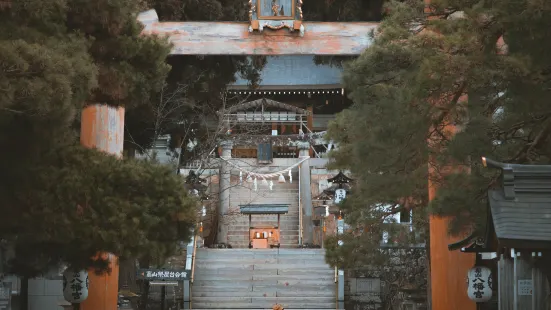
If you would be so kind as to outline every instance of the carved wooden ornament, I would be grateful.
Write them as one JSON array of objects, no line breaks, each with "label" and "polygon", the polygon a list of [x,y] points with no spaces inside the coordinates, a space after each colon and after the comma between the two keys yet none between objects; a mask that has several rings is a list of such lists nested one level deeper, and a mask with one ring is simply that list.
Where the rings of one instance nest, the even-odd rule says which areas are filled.
[{"label": "carved wooden ornament", "polygon": [[266,28],[274,30],[277,30],[285,28],[292,32],[298,30],[300,36],[304,36],[304,26],[302,23],[303,12],[302,14],[302,0],[249,0],[249,13],[250,25],[249,30],[250,32],[257,31],[262,32]]}]

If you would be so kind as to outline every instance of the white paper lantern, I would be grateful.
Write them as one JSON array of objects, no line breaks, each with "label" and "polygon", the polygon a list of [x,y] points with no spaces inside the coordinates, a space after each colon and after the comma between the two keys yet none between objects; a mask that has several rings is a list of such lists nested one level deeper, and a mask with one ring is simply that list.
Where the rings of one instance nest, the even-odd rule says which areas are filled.
[{"label": "white paper lantern", "polygon": [[64,297],[68,302],[73,303],[80,303],[87,299],[88,295],[89,280],[87,270],[74,271],[67,269],[63,274],[63,293]]},{"label": "white paper lantern", "polygon": [[477,266],[469,270],[468,275],[468,296],[472,301],[479,302],[486,302],[491,299],[492,295],[493,282],[491,270],[488,267]]},{"label": "white paper lantern", "polygon": [[346,190],[344,189],[337,189],[336,188],[335,193],[334,203],[337,204],[341,202],[346,198]]}]

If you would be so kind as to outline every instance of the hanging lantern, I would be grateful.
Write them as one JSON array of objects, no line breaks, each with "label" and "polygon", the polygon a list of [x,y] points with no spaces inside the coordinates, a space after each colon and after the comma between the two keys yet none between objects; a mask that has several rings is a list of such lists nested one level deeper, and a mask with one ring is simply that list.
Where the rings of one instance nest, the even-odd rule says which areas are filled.
[{"label": "hanging lantern", "polygon": [[280,173],[278,180],[279,183],[286,183],[284,176],[281,174]]},{"label": "hanging lantern", "polygon": [[86,270],[74,271],[67,269],[63,274],[63,294],[65,299],[69,302],[75,304],[81,303],[87,299],[88,295],[89,281],[88,274]]},{"label": "hanging lantern", "polygon": [[292,183],[292,173],[290,169],[288,172],[290,183]]},{"label": "hanging lantern", "polygon": [[341,188],[335,190],[335,194],[334,203],[337,204],[338,204],[343,201],[346,197],[346,190]]},{"label": "hanging lantern", "polygon": [[493,281],[492,274],[490,268],[480,266],[476,266],[468,271],[468,276],[467,280],[468,290],[468,296],[472,301],[479,302],[486,302],[492,298]]}]

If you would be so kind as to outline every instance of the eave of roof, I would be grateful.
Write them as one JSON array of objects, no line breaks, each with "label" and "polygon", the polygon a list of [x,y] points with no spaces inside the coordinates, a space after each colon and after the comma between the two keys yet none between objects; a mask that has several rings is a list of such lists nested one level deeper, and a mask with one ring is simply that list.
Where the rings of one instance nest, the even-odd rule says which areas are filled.
[{"label": "eave of roof", "polygon": [[288,213],[289,205],[277,204],[251,204],[247,205],[240,205],[240,213],[247,215],[258,215],[279,214],[284,214]]}]

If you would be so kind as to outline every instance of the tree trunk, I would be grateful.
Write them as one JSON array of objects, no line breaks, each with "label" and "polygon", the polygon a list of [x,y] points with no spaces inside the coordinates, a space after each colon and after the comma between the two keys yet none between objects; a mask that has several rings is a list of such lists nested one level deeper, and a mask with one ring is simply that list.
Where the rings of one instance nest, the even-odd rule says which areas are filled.
[{"label": "tree trunk", "polygon": [[20,294],[20,309],[23,310],[28,310],[29,308],[29,304],[28,300],[29,300],[28,296],[28,292],[29,278],[25,276],[21,277]]},{"label": "tree trunk", "polygon": [[[149,299],[149,294],[150,288],[149,281],[142,280],[141,290],[141,294],[140,299],[139,310],[146,310]],[[139,267],[142,268],[149,268],[150,263],[150,259],[151,258],[147,257],[140,260],[139,261]]]},{"label": "tree trunk", "polygon": [[140,299],[139,310],[146,310],[147,308],[148,303],[149,299],[149,287],[150,289],[149,281],[145,281],[145,279],[142,283],[142,287]]},{"label": "tree trunk", "polygon": [[138,286],[136,280],[136,272],[137,274],[136,265],[136,259],[127,259],[119,263],[119,289],[127,289],[135,293],[138,291]]}]

